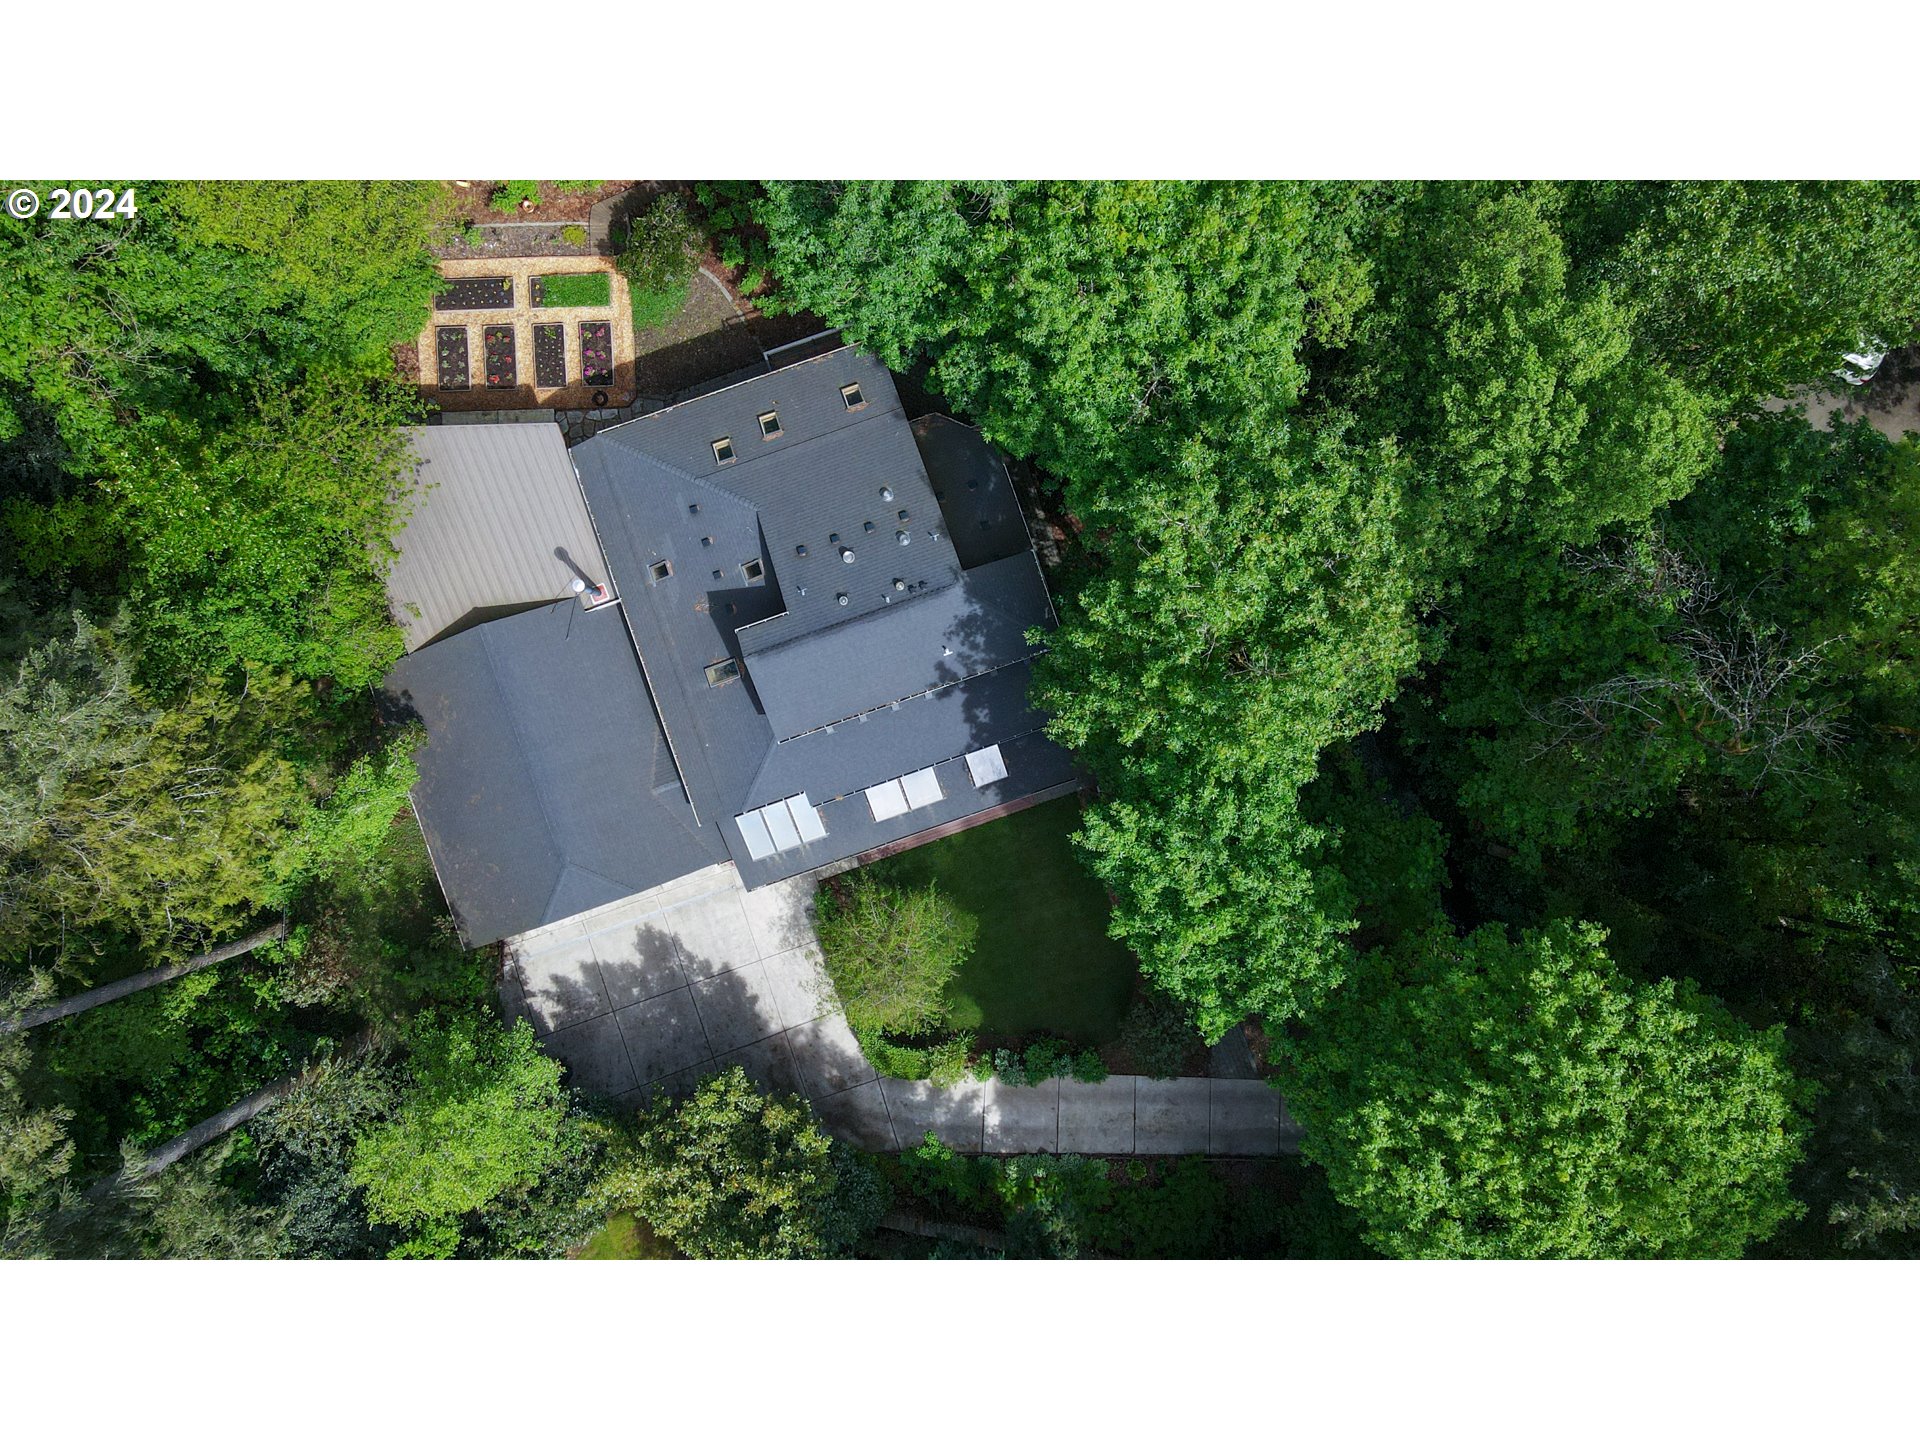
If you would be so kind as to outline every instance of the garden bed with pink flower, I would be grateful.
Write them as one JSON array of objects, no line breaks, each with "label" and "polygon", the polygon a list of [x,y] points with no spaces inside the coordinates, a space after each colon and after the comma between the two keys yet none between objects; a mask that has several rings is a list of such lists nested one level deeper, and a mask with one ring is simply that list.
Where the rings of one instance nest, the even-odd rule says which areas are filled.
[{"label": "garden bed with pink flower", "polygon": [[581,344],[584,384],[595,387],[607,387],[613,383],[613,348],[611,323],[602,321],[580,322],[579,329]]},{"label": "garden bed with pink flower", "polygon": [[514,328],[503,325],[485,326],[484,341],[486,368],[486,383],[491,388],[512,388],[517,382],[517,371]]}]

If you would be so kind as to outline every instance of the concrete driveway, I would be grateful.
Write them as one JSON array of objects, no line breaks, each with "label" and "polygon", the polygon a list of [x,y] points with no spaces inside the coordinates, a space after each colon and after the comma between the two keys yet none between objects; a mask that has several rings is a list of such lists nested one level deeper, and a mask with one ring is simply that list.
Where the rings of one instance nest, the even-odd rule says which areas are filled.
[{"label": "concrete driveway", "polygon": [[1865,418],[1891,440],[1899,440],[1909,431],[1920,432],[1920,346],[1891,351],[1872,380],[1858,387],[1833,379],[1800,391],[1789,397],[1766,402],[1766,409],[1778,410],[1796,404],[1805,406],[1809,422],[1824,430],[1831,415],[1838,413],[1848,421]]},{"label": "concrete driveway", "polygon": [[572,1084],[623,1102],[648,1105],[656,1095],[683,1096],[715,1069],[739,1063],[762,1088],[797,1092],[817,1101],[874,1078],[831,998],[813,934],[813,882],[802,877],[747,893],[731,865],[714,866],[609,907],[509,940],[502,992],[509,1014],[527,1017],[549,1052],[567,1064]]},{"label": "concrete driveway", "polygon": [[970,1081],[951,1087],[876,1078],[840,1013],[822,969],[813,925],[815,881],[803,876],[747,893],[732,866],[721,864],[595,912],[508,941],[502,995],[510,1015],[524,1015],[579,1088],[637,1106],[687,1094],[716,1069],[737,1064],[763,1089],[799,1093],[811,1100],[824,1128],[850,1143],[872,1150],[914,1149],[930,1130],[961,1153],[1025,1153],[1270,1155],[1295,1151],[1300,1135],[1277,1091],[1254,1078],[1195,1078],[1160,1081],[1124,1074],[1094,1085],[1059,1079],[1026,1088]]}]

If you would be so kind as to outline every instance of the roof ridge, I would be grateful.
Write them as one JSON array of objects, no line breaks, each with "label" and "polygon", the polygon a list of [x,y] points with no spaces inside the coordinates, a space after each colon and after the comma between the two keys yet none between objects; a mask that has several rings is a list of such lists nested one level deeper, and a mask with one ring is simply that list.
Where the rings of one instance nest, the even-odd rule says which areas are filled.
[{"label": "roof ridge", "polygon": [[[750,663],[754,658],[773,655],[794,646],[848,631],[865,623],[901,613],[916,604],[945,594],[965,582],[966,572],[961,571],[954,579],[897,603],[883,604],[880,608],[849,616],[790,636],[764,648],[750,651],[742,645],[742,654]],[[783,612],[736,628],[737,635],[769,620],[782,618],[789,612]]]}]

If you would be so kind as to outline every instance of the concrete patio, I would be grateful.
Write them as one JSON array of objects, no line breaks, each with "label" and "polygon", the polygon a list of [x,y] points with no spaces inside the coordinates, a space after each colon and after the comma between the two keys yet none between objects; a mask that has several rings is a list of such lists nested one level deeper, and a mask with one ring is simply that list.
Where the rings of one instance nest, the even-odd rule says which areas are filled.
[{"label": "concrete patio", "polygon": [[715,1069],[738,1063],[764,1088],[792,1090],[816,1101],[874,1078],[843,1019],[835,1012],[812,932],[813,881],[801,877],[747,893],[731,865],[714,866],[611,906],[509,940],[502,994],[509,1012],[527,1017],[547,1050],[565,1063],[575,1086],[628,1103],[649,1104],[657,1095],[684,1095]]}]

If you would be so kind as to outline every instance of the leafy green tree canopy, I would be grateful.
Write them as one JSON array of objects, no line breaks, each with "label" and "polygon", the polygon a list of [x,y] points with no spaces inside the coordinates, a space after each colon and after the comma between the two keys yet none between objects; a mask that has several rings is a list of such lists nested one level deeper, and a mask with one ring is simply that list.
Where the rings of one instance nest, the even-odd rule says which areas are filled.
[{"label": "leafy green tree canopy", "polygon": [[1363,1216],[1369,1244],[1396,1257],[1735,1257],[1800,1212],[1786,1185],[1801,1148],[1800,1086],[1787,1066],[1783,1031],[1754,1032],[1685,983],[1635,984],[1614,971],[1598,927],[1562,922],[1513,940],[1491,925],[1458,939],[1439,931],[1369,958],[1314,1023],[1312,1039],[1289,1047],[1283,1068],[1290,1106],[1307,1129],[1302,1151],[1326,1168],[1334,1193]]},{"label": "leafy green tree canopy", "polygon": [[630,1209],[684,1253],[695,1258],[816,1258],[843,1254],[879,1219],[885,1200],[874,1173],[818,1129],[805,1100],[767,1096],[755,1089],[737,1066],[707,1079],[693,1096],[675,1108],[663,1099],[645,1119],[632,1151],[616,1160],[595,1192],[607,1210]]},{"label": "leafy green tree canopy", "polygon": [[449,1254],[459,1235],[453,1222],[504,1193],[533,1184],[554,1158],[566,1110],[560,1065],[541,1050],[524,1020],[504,1030],[489,1018],[424,1019],[414,1035],[411,1060],[412,1085],[391,1122],[362,1136],[355,1147],[350,1176],[364,1191],[370,1218],[415,1230],[420,1254]]}]

